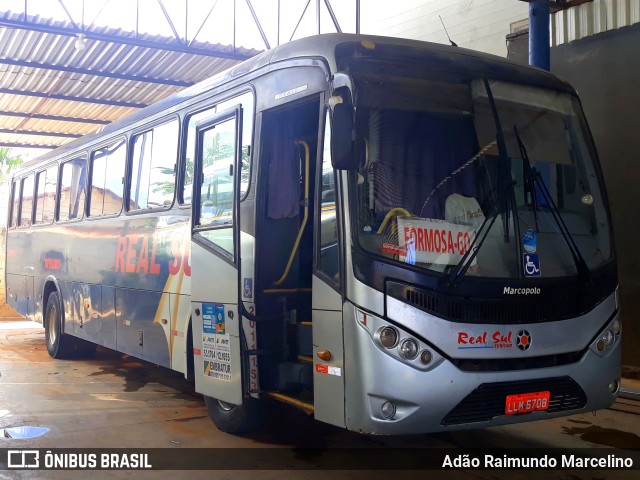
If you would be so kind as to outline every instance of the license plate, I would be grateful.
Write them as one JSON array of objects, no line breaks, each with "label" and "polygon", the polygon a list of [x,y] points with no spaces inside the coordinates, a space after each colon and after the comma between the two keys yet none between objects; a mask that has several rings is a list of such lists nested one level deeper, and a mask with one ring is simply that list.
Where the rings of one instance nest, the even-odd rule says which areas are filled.
[{"label": "license plate", "polygon": [[542,391],[540,392],[536,392],[512,395],[506,396],[505,413],[507,415],[511,415],[521,413],[525,413],[542,410],[547,410],[550,402],[550,391]]}]

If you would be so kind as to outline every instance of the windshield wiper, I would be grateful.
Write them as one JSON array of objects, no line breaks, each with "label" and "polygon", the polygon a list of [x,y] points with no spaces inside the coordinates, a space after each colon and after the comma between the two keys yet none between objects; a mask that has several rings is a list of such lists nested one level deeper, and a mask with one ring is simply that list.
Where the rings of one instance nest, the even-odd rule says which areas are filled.
[{"label": "windshield wiper", "polygon": [[[501,211],[498,207],[498,203],[494,196],[493,211],[493,215],[485,217],[471,243],[468,249],[450,274],[446,277],[445,287],[451,287],[463,276],[464,276],[482,247],[487,236]],[[512,181],[504,192],[498,192],[498,198],[512,191],[517,182]],[[483,232],[482,237],[479,242],[477,242],[480,237],[479,232]],[[483,231],[488,222],[489,226]]]},{"label": "windshield wiper", "polygon": [[565,223],[563,218],[548,189],[540,173],[533,167],[532,167],[523,142],[515,126],[514,127],[515,135],[526,166],[526,169],[530,178],[529,182],[533,182],[531,186],[534,211],[534,216],[536,223],[536,228],[538,231],[537,216],[536,210],[537,210],[535,189],[535,185],[538,185],[542,194],[550,208],[553,217],[570,251],[577,269],[578,273],[586,279],[588,283],[591,283],[591,273],[573,237]]},{"label": "windshield wiper", "polygon": [[534,216],[536,232],[539,232],[538,217],[538,212],[537,197],[535,189],[535,172],[531,165],[526,149],[522,141],[516,126],[515,124],[513,127],[520,152],[523,160],[524,168],[524,186],[525,200],[527,194],[530,193]]},{"label": "windshield wiper", "polygon": [[[507,192],[512,179],[510,173],[506,144],[497,108],[490,85],[486,77],[483,81],[492,113],[496,130],[496,139],[498,147],[499,156],[498,163],[498,186],[499,192],[503,190]],[[505,243],[509,243],[509,227],[508,216],[510,208],[511,199],[506,197],[501,198],[502,203],[500,210],[503,214],[503,219],[504,239]]]}]

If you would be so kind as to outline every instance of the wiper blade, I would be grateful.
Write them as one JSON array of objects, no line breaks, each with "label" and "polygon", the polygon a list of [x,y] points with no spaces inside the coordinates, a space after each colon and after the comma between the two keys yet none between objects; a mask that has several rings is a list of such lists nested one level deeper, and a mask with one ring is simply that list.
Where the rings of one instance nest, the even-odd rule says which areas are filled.
[{"label": "wiper blade", "polygon": [[[502,190],[501,186],[505,185],[504,189],[506,193],[512,180],[508,166],[508,157],[506,144],[500,118],[490,85],[486,77],[483,81],[492,113],[496,130],[496,138],[499,154],[498,190]],[[503,224],[504,232],[504,239],[505,243],[509,243],[509,225],[507,218],[509,212],[510,202],[509,197],[504,196],[501,200],[502,204],[500,209],[505,217]]]},{"label": "wiper blade", "polygon": [[538,212],[537,197],[535,189],[535,172],[531,165],[526,149],[517,129],[516,125],[513,126],[514,131],[524,165],[524,177],[525,199],[528,192],[529,194],[530,192],[533,209],[536,232],[539,232],[538,217]]},{"label": "wiper blade", "polygon": [[[493,215],[485,217],[471,243],[468,249],[453,270],[447,277],[445,283],[446,287],[452,287],[460,278],[464,276],[482,247],[487,236],[501,211],[496,202],[494,202]],[[514,180],[507,187],[507,191],[498,193],[499,198],[504,195],[512,191],[516,183]],[[477,242],[480,237],[479,232],[483,232],[482,237],[479,242]],[[488,228],[484,229],[488,222],[489,224]]]},{"label": "wiper blade", "polygon": [[540,187],[542,193],[545,198],[551,207],[551,213],[559,228],[562,234],[564,239],[568,246],[574,260],[578,273],[586,279],[588,283],[592,283],[591,273],[573,237],[565,223],[560,213],[558,208],[552,198],[540,173],[533,168],[536,181]]},{"label": "wiper blade", "polygon": [[530,178],[529,182],[533,182],[531,186],[534,211],[534,216],[536,223],[536,230],[538,230],[537,215],[537,209],[535,189],[536,183],[539,187],[542,194],[549,206],[553,217],[570,251],[577,269],[578,273],[586,279],[588,283],[591,283],[591,273],[571,233],[568,228],[543,179],[541,174],[535,168],[531,166],[524,144],[515,126],[513,127],[520,150],[527,167],[528,174]]}]

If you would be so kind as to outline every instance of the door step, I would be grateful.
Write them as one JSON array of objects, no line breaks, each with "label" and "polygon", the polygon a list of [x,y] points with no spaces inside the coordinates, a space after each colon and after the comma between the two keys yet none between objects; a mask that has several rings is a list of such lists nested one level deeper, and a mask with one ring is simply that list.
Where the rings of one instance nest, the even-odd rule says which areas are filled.
[{"label": "door step", "polygon": [[263,394],[277,400],[283,402],[301,409],[308,414],[312,414],[314,411],[314,405],[302,399],[276,392],[267,391]]}]

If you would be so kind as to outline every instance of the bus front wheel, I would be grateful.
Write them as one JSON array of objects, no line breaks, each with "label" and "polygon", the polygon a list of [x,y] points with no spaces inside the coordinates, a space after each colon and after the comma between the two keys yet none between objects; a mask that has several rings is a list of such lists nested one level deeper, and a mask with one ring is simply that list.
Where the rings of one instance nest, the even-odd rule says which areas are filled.
[{"label": "bus front wheel", "polygon": [[96,351],[96,345],[63,333],[62,323],[63,321],[60,298],[58,293],[54,291],[48,297],[44,319],[45,323],[45,337],[48,353],[53,358],[60,359],[91,356]]},{"label": "bus front wheel", "polygon": [[242,434],[254,431],[259,427],[264,417],[263,406],[260,402],[252,398],[245,399],[242,405],[237,405],[222,401],[208,396],[204,396],[209,416],[216,427],[221,431],[232,434]]},{"label": "bus front wheel", "polygon": [[54,291],[49,295],[46,306],[45,323],[45,338],[49,355],[54,358],[68,358],[71,354],[73,350],[73,338],[67,335],[62,332],[62,313],[60,299],[58,293]]}]

